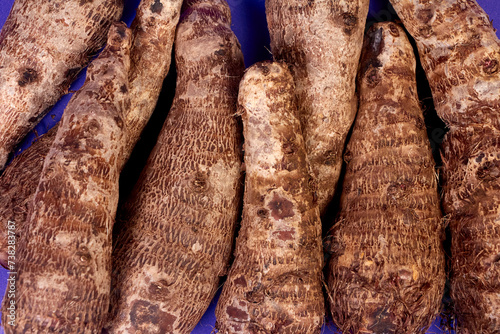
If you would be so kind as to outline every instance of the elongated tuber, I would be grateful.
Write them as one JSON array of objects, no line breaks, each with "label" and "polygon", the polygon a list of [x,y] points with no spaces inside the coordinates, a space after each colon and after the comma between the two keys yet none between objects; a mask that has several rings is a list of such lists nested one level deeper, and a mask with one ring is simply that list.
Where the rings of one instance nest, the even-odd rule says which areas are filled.
[{"label": "elongated tuber", "polygon": [[87,65],[91,58],[103,45],[111,22],[118,20],[123,9],[123,0],[95,0],[91,1],[77,0],[54,1],[46,0],[16,0],[0,34],[0,103],[2,107],[0,111],[0,169],[4,168],[8,155],[27,133],[33,128],[49,109],[68,89],[71,83],[83,67]]},{"label": "elongated tuber", "polygon": [[241,138],[239,126],[235,117],[237,88],[244,69],[243,58],[238,41],[230,28],[230,9],[223,0],[187,1],[176,35],[177,88],[172,107],[153,151],[130,197],[119,211],[118,218],[123,226],[116,241],[113,254],[114,268],[110,319],[106,327],[109,333],[190,333],[208,307],[217,289],[221,275],[225,275],[232,248],[232,242],[239,212],[241,187]]},{"label": "elongated tuber", "polygon": [[310,1],[294,0],[288,1],[266,0],[267,19],[271,37],[271,50],[276,59],[283,60],[290,66],[295,82],[299,113],[308,156],[318,182],[318,200],[320,212],[324,213],[335,192],[342,167],[342,155],[347,135],[357,112],[357,97],[355,93],[355,81],[361,49],[365,24],[369,5],[369,0],[348,0],[332,1],[314,0]]},{"label": "elongated tuber", "polygon": [[488,17],[474,0],[449,0],[426,2],[411,0],[392,0],[393,5],[410,33],[416,40],[421,60],[431,88],[435,107],[439,117],[445,122],[449,130],[442,143],[441,152],[443,163],[443,207],[449,223],[451,235],[451,256],[450,289],[459,325],[464,333],[476,333],[491,334],[500,332],[500,119],[500,43]]},{"label": "elongated tuber", "polygon": [[124,118],[128,131],[126,149],[123,160],[127,161],[132,151],[155,108],[164,80],[168,73],[170,67],[172,46],[174,41],[176,28],[181,10],[182,0],[142,0],[138,7],[137,15],[132,25],[134,40],[131,53],[132,66],[129,77],[130,85],[130,95],[131,107]]},{"label": "elongated tuber", "polygon": [[[112,230],[118,199],[118,183],[120,171],[120,160],[125,146],[124,111],[131,107],[128,98],[128,73],[130,64],[129,53],[131,41],[131,34],[124,24],[115,24],[110,31],[107,47],[89,67],[86,83],[72,98],[63,117],[54,141],[45,160],[41,176],[28,217],[29,226],[19,241],[16,263],[16,294],[12,299],[7,294],[3,301],[2,322],[6,333],[47,332],[72,333],[100,333],[108,310],[110,289]],[[9,324],[7,309],[13,300],[16,307],[16,320],[14,325]]]},{"label": "elongated tuber", "polygon": [[344,158],[347,164],[338,220],[330,232],[332,257],[329,264],[328,289],[328,298],[334,322],[345,333],[424,333],[440,310],[445,281],[444,252],[441,241],[444,235],[433,159],[424,121],[418,98],[415,73],[416,63],[413,50],[402,28],[393,23],[381,23],[372,26],[366,35],[360,69],[359,85],[360,97],[360,108]]},{"label": "elongated tuber", "polygon": [[[132,25],[133,33],[133,43],[131,51],[131,68],[129,72],[129,79],[130,83],[129,94],[131,105],[124,118],[126,130],[126,147],[122,158],[123,164],[127,161],[131,153],[154,109],[164,80],[169,70],[172,46],[181,6],[182,0],[163,2],[156,0],[143,0],[138,7],[137,15]],[[25,228],[28,206],[36,190],[45,158],[55,137],[56,130],[54,129],[22,153],[8,166],[0,177],[0,233],[0,265],[7,266],[7,225],[9,221],[14,222],[17,235],[22,234]]]},{"label": "elongated tuber", "polygon": [[216,310],[216,327],[221,334],[237,333],[320,333],[324,315],[324,299],[321,286],[323,257],[321,238],[321,224],[315,194],[316,183],[308,164],[304,140],[302,136],[297,108],[294,102],[294,85],[292,76],[284,63],[257,63],[247,70],[240,85],[238,101],[239,111],[243,118],[245,145],[245,165],[246,171],[243,218],[236,244],[235,259],[223,288]]}]

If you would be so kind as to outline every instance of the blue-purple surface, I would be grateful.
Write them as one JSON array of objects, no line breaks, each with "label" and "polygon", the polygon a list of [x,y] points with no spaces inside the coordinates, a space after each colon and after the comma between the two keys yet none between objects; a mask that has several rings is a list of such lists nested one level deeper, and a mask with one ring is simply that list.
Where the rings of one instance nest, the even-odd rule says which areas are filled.
[{"label": "blue-purple surface", "polygon": [[[265,19],[264,0],[228,0],[232,11],[233,19],[232,27],[240,41],[245,58],[245,63],[247,67],[258,61],[271,58],[269,50],[269,36]],[[21,145],[19,150],[26,149],[35,137],[35,133],[43,134],[60,119],[63,111],[71,96],[69,93],[61,99],[32,133],[30,133]],[[368,21],[372,22],[395,19],[395,14],[388,8],[388,0],[372,0]],[[197,334],[208,334],[212,332],[215,322],[214,311],[216,300],[214,300],[203,318],[193,332]],[[493,21],[493,25],[498,29],[500,28],[500,3],[496,0],[477,0]],[[140,0],[125,0],[125,10],[123,20],[129,24],[132,20],[137,6]],[[4,24],[14,0],[0,0],[0,27]],[[0,291],[4,291],[6,286],[7,271],[0,268]],[[84,82],[84,72],[73,85],[71,90],[77,90]],[[327,325],[322,333],[334,333],[332,325]],[[444,333],[434,326],[427,333]]]}]

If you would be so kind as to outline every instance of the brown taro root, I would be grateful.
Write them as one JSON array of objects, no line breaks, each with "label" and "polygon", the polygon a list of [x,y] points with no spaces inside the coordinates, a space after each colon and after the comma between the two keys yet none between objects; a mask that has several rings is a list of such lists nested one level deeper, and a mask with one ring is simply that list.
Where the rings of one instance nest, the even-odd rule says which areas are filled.
[{"label": "brown taro root", "polygon": [[359,85],[360,95],[360,108],[344,158],[347,164],[338,220],[330,232],[332,257],[329,264],[328,283],[328,298],[334,322],[345,333],[412,333],[425,332],[439,311],[445,282],[444,253],[442,246],[443,230],[434,164],[422,112],[419,105],[415,74],[416,62],[413,50],[402,28],[393,23],[381,23],[373,26],[366,35],[360,69]]},{"label": "brown taro root", "polygon": [[333,1],[314,0],[310,1],[296,0],[283,1],[277,0],[266,0],[266,11],[271,40],[271,50],[276,59],[283,60],[290,66],[295,82],[299,113],[308,156],[318,182],[318,201],[321,215],[324,213],[335,192],[342,167],[342,155],[347,135],[357,112],[357,97],[355,93],[355,81],[361,49],[366,19],[370,0],[341,0]]},{"label": "brown taro root", "polygon": [[[12,299],[6,295],[3,302],[2,321],[6,333],[47,332],[70,333],[100,333],[107,315],[110,290],[111,258],[111,233],[118,200],[119,161],[124,149],[124,111],[129,108],[128,91],[129,52],[131,43],[131,34],[124,24],[116,24],[111,28],[106,48],[89,67],[86,83],[73,97],[69,103],[49,152],[45,160],[40,180],[27,218],[29,225],[26,232],[21,236],[16,257],[16,296]],[[16,312],[15,326],[10,326],[7,308],[15,300]]]},{"label": "brown taro root", "polygon": [[488,17],[474,0],[448,0],[427,2],[412,0],[393,0],[392,3],[409,32],[416,40],[421,60],[432,91],[436,111],[449,129],[442,144],[444,209],[451,232],[451,295],[455,303],[455,309],[462,332],[487,334],[500,333],[500,116],[500,43]]},{"label": "brown taro root", "polygon": [[123,9],[123,0],[95,0],[91,1],[73,0],[58,1],[42,0],[16,0],[0,34],[0,127],[0,169],[4,168],[8,155],[20,141],[37,123],[57,100],[66,93],[71,83],[83,67],[87,65],[91,57],[103,46],[111,22],[119,19]]},{"label": "brown taro root", "polygon": [[137,15],[132,24],[134,39],[131,54],[131,70],[129,75],[131,108],[124,118],[128,129],[126,149],[123,160],[127,161],[132,151],[155,108],[164,80],[168,73],[170,67],[172,46],[174,41],[176,28],[180,15],[182,0],[142,0],[137,10]]},{"label": "brown taro root", "polygon": [[[123,155],[123,164],[127,161],[155,107],[164,79],[169,71],[172,46],[181,6],[182,0],[163,2],[156,0],[143,0],[140,4],[132,27],[134,36],[131,53],[131,68],[129,74],[130,87],[129,92],[131,107],[126,113],[124,121],[126,129],[126,148]],[[23,152],[8,166],[0,177],[0,264],[6,267],[7,251],[7,225],[10,220],[15,223],[17,235],[22,234],[25,227],[28,206],[36,190],[42,169],[44,160],[55,137],[56,130],[51,130],[52,135],[45,136]]]},{"label": "brown taro root", "polygon": [[119,210],[118,219],[122,227],[114,247],[112,293],[110,318],[106,327],[109,333],[190,333],[208,307],[218,287],[220,277],[225,275],[230,256],[241,200],[241,130],[235,117],[238,84],[244,69],[243,58],[238,41],[230,28],[230,9],[223,0],[188,1],[176,34],[177,87],[173,105],[145,168],[131,195]]},{"label": "brown taro root", "polygon": [[297,109],[294,103],[294,88],[293,79],[285,63],[257,63],[247,71],[240,85],[238,103],[244,126],[246,175],[243,214],[243,219],[236,243],[235,258],[216,309],[216,327],[220,333],[320,333],[324,315],[324,300],[321,283],[323,259],[319,211],[315,196],[316,184],[307,160],[304,140],[301,133]]}]

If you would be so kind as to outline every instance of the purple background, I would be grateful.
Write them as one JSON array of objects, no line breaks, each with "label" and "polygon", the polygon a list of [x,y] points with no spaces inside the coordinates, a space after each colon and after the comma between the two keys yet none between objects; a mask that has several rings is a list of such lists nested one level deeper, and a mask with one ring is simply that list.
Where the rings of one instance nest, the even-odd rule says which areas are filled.
[{"label": "purple background", "polygon": [[[233,29],[241,43],[247,67],[258,61],[272,58],[269,51],[269,37],[265,18],[264,5],[264,0],[228,0],[232,11],[233,19]],[[65,107],[72,95],[69,94],[63,97],[35,129],[37,134],[43,134],[59,120]],[[395,18],[394,12],[388,9],[388,0],[372,0],[369,13],[368,22],[391,20]],[[214,327],[215,319],[213,312],[216,303],[215,299],[203,318],[193,332],[199,334],[210,334]],[[498,29],[500,28],[500,3],[496,0],[477,0],[493,21],[493,25]],[[122,19],[130,24],[135,14],[135,9],[141,0],[125,0],[125,11]],[[0,0],[0,27],[4,24],[14,0]],[[33,130],[19,147],[18,152],[28,147],[34,138],[37,138]],[[0,268],[0,291],[4,291],[6,286],[7,270]],[[85,72],[83,72],[71,87],[73,91],[78,89],[83,84]],[[333,326],[329,324],[322,333],[334,333]],[[427,333],[444,333],[434,326]]]}]

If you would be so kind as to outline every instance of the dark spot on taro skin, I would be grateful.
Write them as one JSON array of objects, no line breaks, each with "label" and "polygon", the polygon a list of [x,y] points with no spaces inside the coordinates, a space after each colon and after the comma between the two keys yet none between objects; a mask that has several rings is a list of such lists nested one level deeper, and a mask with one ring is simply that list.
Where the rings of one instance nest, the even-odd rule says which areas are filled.
[{"label": "dark spot on taro skin", "polygon": [[257,67],[261,72],[264,76],[266,76],[270,73],[269,64],[266,60],[265,62],[261,62],[256,65]]},{"label": "dark spot on taro skin", "polygon": [[492,59],[486,58],[482,63],[483,72],[489,75],[494,74],[498,72],[499,66],[498,60],[494,59]]},{"label": "dark spot on taro skin", "polygon": [[86,131],[87,131],[91,134],[97,134],[101,127],[99,122],[95,119],[93,119],[87,124]]},{"label": "dark spot on taro skin", "polygon": [[159,307],[156,305],[151,305],[148,301],[138,300],[133,303],[130,314],[130,318],[132,323],[136,329],[139,329],[141,325],[149,322],[154,323],[158,323],[158,315]]},{"label": "dark spot on taro skin", "polygon": [[234,284],[237,286],[247,287],[245,286],[247,286],[247,282],[244,276],[239,276],[238,278],[234,280]]},{"label": "dark spot on taro skin", "polygon": [[352,31],[357,24],[358,20],[356,16],[351,13],[343,13],[342,16],[343,24],[345,25],[344,30],[345,33],[349,35],[353,32]]},{"label": "dark spot on taro skin", "polygon": [[438,57],[436,60],[436,65],[439,65],[447,61],[448,61],[449,57],[449,55],[445,55]]},{"label": "dark spot on taro skin", "polygon": [[268,210],[264,208],[261,208],[257,210],[257,216],[264,219],[268,217]]},{"label": "dark spot on taro skin", "polygon": [[197,173],[192,181],[192,186],[194,191],[200,193],[206,191],[208,188],[207,180],[207,176],[205,174],[201,173]]},{"label": "dark spot on taro skin", "polygon": [[280,240],[285,241],[289,241],[294,240],[295,231],[293,228],[292,230],[286,231],[277,231],[272,233],[273,236],[278,238]]},{"label": "dark spot on taro skin", "polygon": [[480,163],[485,156],[485,155],[484,153],[480,153],[476,159],[476,162]]},{"label": "dark spot on taro skin", "polygon": [[160,0],[155,0],[155,2],[151,5],[150,9],[152,13],[160,14],[162,12],[163,6],[163,5]]},{"label": "dark spot on taro skin", "polygon": [[482,180],[487,181],[491,181],[497,179],[500,175],[500,161],[488,161],[478,168],[477,173],[477,177]]},{"label": "dark spot on taro skin", "polygon": [[18,81],[18,85],[22,87],[23,87],[36,81],[38,81],[39,77],[37,71],[34,69],[30,68],[26,68],[21,74],[20,78]]},{"label": "dark spot on taro skin", "polygon": [[335,152],[332,150],[328,150],[330,151],[325,152],[324,160],[324,164],[329,166],[334,164],[335,162]]},{"label": "dark spot on taro skin", "polygon": [[378,84],[381,80],[381,78],[378,72],[378,69],[374,68],[373,68],[366,74],[365,78],[366,78],[367,85],[372,88],[378,85]]},{"label": "dark spot on taro skin", "polygon": [[128,89],[126,85],[122,85],[120,88],[120,92],[124,94],[128,92]]},{"label": "dark spot on taro skin", "polygon": [[63,144],[63,147],[66,148],[77,150],[78,150],[80,146],[80,142],[79,139],[72,136],[65,136]]},{"label": "dark spot on taro skin", "polygon": [[225,56],[226,54],[226,50],[222,49],[220,49],[214,52],[214,54],[218,56]]},{"label": "dark spot on taro skin", "polygon": [[422,23],[426,24],[432,19],[434,15],[434,11],[432,9],[428,8],[423,8],[417,11],[417,19],[421,21]]},{"label": "dark spot on taro skin", "polygon": [[243,310],[240,309],[232,306],[228,306],[226,309],[226,312],[229,317],[233,319],[237,319],[243,321],[245,321],[249,319],[249,317],[248,313]]},{"label": "dark spot on taro skin", "polygon": [[126,36],[126,27],[123,25],[119,25],[117,31],[118,35],[122,38],[125,38]]},{"label": "dark spot on taro skin", "polygon": [[174,324],[178,317],[168,313],[160,311],[159,306],[155,305],[143,300],[137,300],[133,302],[130,314],[130,320],[135,331],[151,332],[152,326],[157,327],[154,332],[163,333],[172,332]]},{"label": "dark spot on taro skin", "polygon": [[400,37],[398,36],[400,35],[398,27],[393,23],[391,22],[389,25],[389,30],[392,36],[396,37]]},{"label": "dark spot on taro skin", "polygon": [[350,150],[346,150],[344,154],[344,161],[345,163],[349,163],[352,160],[353,156],[351,151]]},{"label": "dark spot on taro skin", "polygon": [[89,252],[87,247],[83,246],[81,246],[75,254],[75,261],[78,265],[83,266],[89,266],[92,259],[90,252]]},{"label": "dark spot on taro skin", "polygon": [[433,30],[431,26],[427,25],[423,26],[424,27],[419,28],[419,35],[425,38],[427,38],[431,36],[433,32]]},{"label": "dark spot on taro skin", "polygon": [[118,127],[121,129],[124,127],[124,123],[122,118],[118,116],[117,116],[115,117],[114,118],[114,119]]},{"label": "dark spot on taro skin", "polygon": [[270,203],[269,201],[268,207],[270,208],[272,217],[277,220],[292,217],[294,216],[294,212],[293,210],[294,206],[292,202],[284,198],[283,198],[276,194],[275,193],[273,198]]}]

